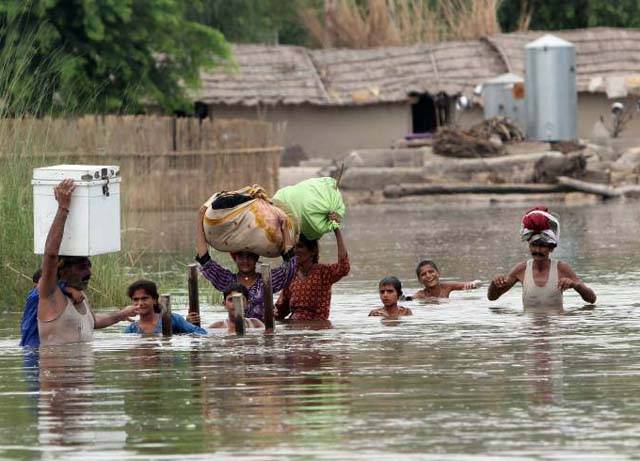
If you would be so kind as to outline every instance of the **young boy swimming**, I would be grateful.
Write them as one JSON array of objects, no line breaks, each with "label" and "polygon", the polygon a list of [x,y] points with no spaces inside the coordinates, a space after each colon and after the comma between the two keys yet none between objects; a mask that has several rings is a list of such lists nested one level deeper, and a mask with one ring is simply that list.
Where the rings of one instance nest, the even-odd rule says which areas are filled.
[{"label": "young boy swimming", "polygon": [[369,316],[381,316],[387,318],[395,318],[402,316],[412,315],[412,311],[408,308],[398,306],[398,300],[402,294],[402,286],[400,281],[397,277],[391,276],[386,276],[379,283],[379,292],[383,307],[374,309],[370,311]]},{"label": "young boy swimming", "polygon": [[[235,323],[236,319],[235,315],[235,311],[233,303],[233,295],[240,294],[245,298],[245,303],[247,303],[249,296],[248,290],[243,284],[235,284],[224,291],[224,305],[228,313],[228,318],[223,320],[217,321],[213,323],[208,327],[212,329],[217,328],[226,328],[229,333],[236,333]],[[264,322],[256,318],[245,318],[245,328],[265,328]]]},{"label": "young boy swimming", "polygon": [[416,269],[416,274],[419,281],[423,284],[425,288],[416,292],[411,299],[444,298],[448,298],[452,291],[461,290],[470,290],[478,287],[479,281],[465,282],[454,282],[440,283],[440,272],[435,262],[428,260],[423,260],[418,265]]}]

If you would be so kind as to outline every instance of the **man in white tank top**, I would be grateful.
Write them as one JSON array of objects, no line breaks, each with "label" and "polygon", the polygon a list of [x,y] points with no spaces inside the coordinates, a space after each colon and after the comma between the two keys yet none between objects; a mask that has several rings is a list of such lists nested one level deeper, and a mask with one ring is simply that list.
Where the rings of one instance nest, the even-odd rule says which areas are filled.
[{"label": "man in white tank top", "polygon": [[488,289],[488,300],[496,300],[514,286],[517,282],[521,282],[523,287],[523,308],[528,309],[562,309],[563,305],[562,295],[564,290],[573,289],[579,293],[584,301],[592,304],[596,302],[596,295],[574,272],[569,264],[549,258],[559,242],[559,223],[556,217],[550,214],[546,207],[537,207],[525,214],[522,221],[521,235],[523,240],[528,242],[532,258],[516,265],[507,276],[499,275],[494,277]]},{"label": "man in white tank top", "polygon": [[41,276],[38,286],[39,295],[38,310],[38,327],[41,346],[90,341],[93,337],[93,329],[106,327],[138,314],[138,310],[133,305],[116,312],[94,314],[91,310],[84,291],[87,287],[91,276],[91,264],[88,257],[74,256],[58,256],[67,217],[70,212],[71,197],[75,188],[73,180],[64,180],[54,188],[54,196],[58,202],[58,209],[47,237],[45,245]]}]

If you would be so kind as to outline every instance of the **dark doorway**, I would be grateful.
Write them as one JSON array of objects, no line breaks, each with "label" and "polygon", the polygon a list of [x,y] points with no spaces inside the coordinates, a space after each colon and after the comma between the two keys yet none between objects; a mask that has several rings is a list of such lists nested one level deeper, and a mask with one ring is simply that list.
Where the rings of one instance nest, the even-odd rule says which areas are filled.
[{"label": "dark doorway", "polygon": [[424,133],[435,132],[439,126],[446,125],[449,121],[450,107],[450,101],[448,96],[444,93],[440,93],[434,96],[428,93],[416,93],[409,95],[414,99],[411,107],[412,115],[412,133]]}]

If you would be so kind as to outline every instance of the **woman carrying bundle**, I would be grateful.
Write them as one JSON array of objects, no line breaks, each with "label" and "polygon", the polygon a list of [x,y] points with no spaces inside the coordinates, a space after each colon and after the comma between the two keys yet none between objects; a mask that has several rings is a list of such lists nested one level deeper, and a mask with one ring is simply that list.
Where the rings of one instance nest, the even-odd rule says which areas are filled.
[{"label": "woman carrying bundle", "polygon": [[[349,273],[350,265],[347,251],[340,229],[334,229],[338,251],[338,262],[333,264],[319,264],[319,254],[318,241],[307,239],[302,233],[294,249],[298,262],[296,275],[290,285],[284,289],[276,304],[275,318],[280,321],[291,315],[290,320],[328,320],[330,311],[331,293],[331,286]],[[336,213],[329,213],[328,218],[333,221],[339,222],[340,216]]]},{"label": "woman carrying bundle", "polygon": [[[223,267],[211,258],[208,252],[208,247],[203,226],[203,222],[207,207],[203,206],[199,209],[196,227],[196,249],[197,253],[196,260],[200,265],[202,274],[217,290],[224,292],[236,284],[244,285],[247,289],[249,294],[248,301],[245,311],[245,318],[256,318],[264,322],[264,285],[261,274],[255,271],[259,256],[254,253],[243,251],[231,254],[237,266],[237,274]],[[271,280],[273,293],[277,292],[288,286],[296,272],[297,260],[290,253],[283,255],[284,263],[271,271]],[[190,314],[186,319],[193,321],[197,320],[197,316]]]}]

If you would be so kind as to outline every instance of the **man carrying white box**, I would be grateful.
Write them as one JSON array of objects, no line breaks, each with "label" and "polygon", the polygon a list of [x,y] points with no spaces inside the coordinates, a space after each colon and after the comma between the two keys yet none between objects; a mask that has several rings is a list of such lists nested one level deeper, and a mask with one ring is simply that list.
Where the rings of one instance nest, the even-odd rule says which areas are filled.
[{"label": "man carrying white box", "polygon": [[65,179],[53,189],[58,208],[46,240],[42,268],[42,275],[38,284],[39,297],[38,308],[38,326],[41,346],[54,345],[93,340],[93,329],[104,328],[138,314],[138,309],[132,305],[119,311],[108,313],[92,313],[84,292],[91,277],[91,263],[88,257],[80,256],[58,256],[64,232],[65,224],[70,211],[71,198],[75,187],[73,179]]}]

